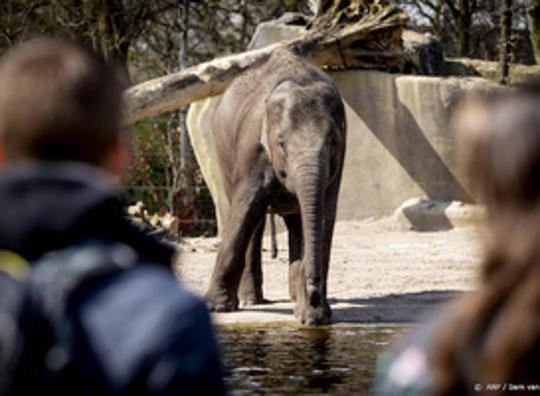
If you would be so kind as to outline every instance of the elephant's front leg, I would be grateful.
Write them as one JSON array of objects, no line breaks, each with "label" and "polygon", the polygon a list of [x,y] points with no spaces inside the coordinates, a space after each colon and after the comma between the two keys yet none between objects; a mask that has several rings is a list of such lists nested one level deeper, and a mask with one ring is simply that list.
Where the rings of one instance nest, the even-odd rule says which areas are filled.
[{"label": "elephant's front leg", "polygon": [[341,174],[341,170],[340,170],[338,179],[328,188],[326,198],[326,209],[324,217],[323,238],[322,237],[323,249],[323,257],[322,261],[323,267],[323,298],[326,304],[328,311],[331,312],[330,308],[327,302],[327,295],[328,275],[331,256],[332,243],[333,239],[336,217],[337,207],[337,203],[339,191]]},{"label": "elephant's front leg", "polygon": [[284,216],[284,220],[288,230],[289,252],[289,294],[292,301],[296,302],[297,297],[298,283],[299,283],[302,269],[303,242],[301,216],[298,214]]},{"label": "elephant's front leg", "polygon": [[264,303],[263,293],[262,289],[263,277],[261,265],[261,258],[262,242],[265,224],[265,217],[264,215],[251,238],[245,256],[245,266],[240,283],[239,292],[240,304],[243,306],[255,305]]},{"label": "elephant's front leg", "polygon": [[206,294],[206,298],[210,309],[214,311],[233,311],[238,309],[238,299],[237,295],[240,281],[245,265],[246,250],[252,235],[264,217],[266,209],[266,202],[263,187],[254,180],[245,180],[234,193],[231,200],[231,205],[216,263],[212,275],[209,288]]}]

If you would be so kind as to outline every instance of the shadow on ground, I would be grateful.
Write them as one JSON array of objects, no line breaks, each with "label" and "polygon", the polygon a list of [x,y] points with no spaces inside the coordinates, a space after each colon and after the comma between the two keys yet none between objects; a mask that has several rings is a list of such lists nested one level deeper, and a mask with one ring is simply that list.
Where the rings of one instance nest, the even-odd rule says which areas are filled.
[{"label": "shadow on ground", "polygon": [[[377,297],[345,299],[329,299],[333,312],[332,323],[364,324],[387,323],[411,323],[421,321],[432,314],[445,303],[463,292],[456,290],[435,291],[436,290],[413,293],[391,294]],[[293,305],[281,300],[269,304],[243,308],[241,311],[264,314],[279,314],[286,315],[292,318],[292,308],[284,305]]]}]

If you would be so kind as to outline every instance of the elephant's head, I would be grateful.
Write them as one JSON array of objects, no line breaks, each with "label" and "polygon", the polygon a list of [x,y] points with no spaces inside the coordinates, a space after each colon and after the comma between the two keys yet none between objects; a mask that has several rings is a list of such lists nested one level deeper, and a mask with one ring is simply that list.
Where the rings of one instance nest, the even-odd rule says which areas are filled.
[{"label": "elephant's head", "polygon": [[305,277],[305,294],[307,302],[306,322],[323,323],[329,321],[330,310],[319,307],[324,303],[326,306],[323,266],[323,240],[326,192],[330,184],[338,175],[340,166],[344,153],[344,129],[345,121],[344,108],[338,91],[331,81],[311,82],[307,85],[288,80],[278,85],[267,99],[265,109],[266,113],[264,127],[266,142],[276,176],[289,192],[298,198],[301,213],[304,243],[303,270]]}]

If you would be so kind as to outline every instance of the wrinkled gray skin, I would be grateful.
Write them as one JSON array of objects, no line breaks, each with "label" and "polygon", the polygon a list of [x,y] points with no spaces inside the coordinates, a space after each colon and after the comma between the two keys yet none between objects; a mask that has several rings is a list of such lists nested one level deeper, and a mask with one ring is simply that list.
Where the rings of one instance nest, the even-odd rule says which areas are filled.
[{"label": "wrinkled gray skin", "polygon": [[278,50],[263,65],[246,73],[235,80],[225,92],[214,114],[214,132],[227,195],[231,205],[223,233],[223,238],[206,297],[211,309],[217,311],[233,311],[238,309],[239,301],[244,305],[262,303],[261,243],[267,211],[283,216],[289,232],[289,290],[291,298],[295,303],[295,315],[302,323],[313,324],[329,323],[332,312],[327,302],[327,278],[337,201],[345,150],[346,124],[343,104],[338,90],[332,81],[323,71],[285,50]]}]

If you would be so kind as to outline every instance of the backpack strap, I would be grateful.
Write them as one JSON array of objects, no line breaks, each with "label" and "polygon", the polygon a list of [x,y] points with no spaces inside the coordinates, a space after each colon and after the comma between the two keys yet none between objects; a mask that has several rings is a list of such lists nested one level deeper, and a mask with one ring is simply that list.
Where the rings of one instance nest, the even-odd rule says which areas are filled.
[{"label": "backpack strap", "polygon": [[69,297],[78,291],[88,283],[124,270],[133,266],[137,263],[138,257],[134,249],[124,244],[102,240],[87,240],[76,245],[60,250],[51,252],[45,255],[33,265],[33,269],[27,279],[28,286],[34,291],[38,292],[43,299],[41,304],[47,313],[52,313],[70,301]]},{"label": "backpack strap", "polygon": [[[61,389],[67,380],[73,377],[74,326],[71,309],[83,293],[98,282],[121,272],[137,264],[138,256],[134,249],[124,244],[103,240],[92,239],[84,241],[68,248],[48,253],[35,263],[25,283],[25,305],[24,309],[27,319],[26,325],[22,328],[25,333],[29,326],[47,327],[49,334],[49,340],[45,341],[43,361],[43,381],[52,385],[54,389]],[[33,344],[33,340],[29,339],[26,344]]]},{"label": "backpack strap", "polygon": [[14,372],[23,350],[23,339],[19,330],[18,319],[22,304],[24,288],[22,282],[4,272],[0,271],[0,374],[0,395],[10,395],[11,382]]},{"label": "backpack strap", "polygon": [[0,273],[11,277],[17,279],[24,279],[30,270],[30,266],[26,260],[17,254],[11,251],[0,250]]}]

